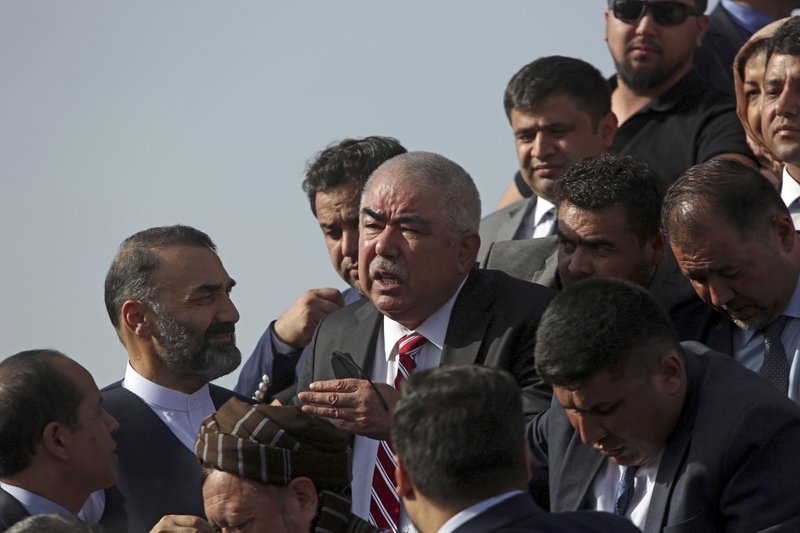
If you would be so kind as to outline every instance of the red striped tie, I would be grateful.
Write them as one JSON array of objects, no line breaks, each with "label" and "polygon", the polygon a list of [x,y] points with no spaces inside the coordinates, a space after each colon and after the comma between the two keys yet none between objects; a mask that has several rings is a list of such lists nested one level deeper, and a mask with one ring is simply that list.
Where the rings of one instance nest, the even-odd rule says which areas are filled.
[{"label": "red striped tie", "polygon": [[[379,441],[375,469],[373,473],[370,512],[370,519],[379,529],[397,531],[399,520],[399,499],[395,485],[395,474],[396,464],[394,460],[392,447],[390,441]],[[398,369],[394,384],[396,390],[410,376],[416,365],[415,358],[428,339],[417,333],[411,333],[401,338],[397,344],[399,352]]]}]

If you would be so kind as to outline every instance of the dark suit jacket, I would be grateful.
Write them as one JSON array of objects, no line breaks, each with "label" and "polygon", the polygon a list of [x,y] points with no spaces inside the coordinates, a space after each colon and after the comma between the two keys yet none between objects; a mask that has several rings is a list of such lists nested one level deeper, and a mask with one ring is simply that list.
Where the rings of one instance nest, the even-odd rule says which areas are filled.
[{"label": "dark suit jacket", "polygon": [[735,97],[732,73],[734,59],[737,52],[750,36],[749,32],[737,25],[720,1],[709,16],[709,26],[703,37],[701,47],[695,51],[694,62],[697,71],[716,89]]},{"label": "dark suit jacket", "polygon": [[7,492],[0,488],[0,533],[4,531],[23,519],[29,516],[29,514],[21,503]]},{"label": "dark suit jacket", "polygon": [[[687,378],[687,392],[682,413],[664,449],[646,519],[645,532],[734,531],[760,531],[772,527],[771,531],[800,531],[800,408],[759,376],[741,366],[729,357],[713,352],[698,342],[682,342]],[[569,511],[588,508],[587,500],[593,481],[607,460],[590,446],[582,444],[560,404],[555,399],[550,410],[534,419],[526,429],[533,465],[532,491],[537,502],[546,504],[548,484],[550,507],[554,511]]]},{"label": "dark suit jacket", "polygon": [[[205,517],[201,491],[201,471],[197,457],[179,441],[172,432],[144,401],[129,391],[121,387],[120,381],[102,389],[104,408],[119,421],[119,430],[113,435],[117,444],[116,453],[119,458],[118,468],[119,474],[117,484],[106,491],[106,502],[101,524],[110,533],[128,532],[132,533],[147,532],[166,514],[186,514]],[[209,390],[214,405],[217,409],[235,393],[212,384]]]},{"label": "dark suit jacket", "polygon": [[[537,374],[534,367],[535,332],[545,307],[555,293],[544,287],[515,279],[501,272],[473,269],[454,304],[441,357],[441,364],[480,364],[508,370],[522,387],[524,412],[528,418],[548,407],[552,391]],[[298,383],[298,391],[308,390],[308,385],[314,381],[335,378],[331,364],[331,355],[334,350],[350,353],[357,364],[369,375],[372,370],[378,334],[381,330],[383,316],[369,300],[365,299],[330,313],[319,325],[312,341],[312,348]]]},{"label": "dark suit jacket", "polygon": [[[732,354],[732,343],[724,343],[727,319],[701,301],[688,281],[682,274],[669,248],[666,248],[664,261],[656,268],[653,278],[647,288],[655,298],[670,315],[677,330],[680,340],[694,340],[711,344],[716,350],[728,354]],[[542,238],[490,243],[480,261],[480,267],[501,270],[512,276],[559,290],[561,285],[558,273],[558,251],[559,243],[556,235]]]},{"label": "dark suit jacket", "polygon": [[453,533],[527,532],[560,533],[588,533],[593,532],[636,533],[640,531],[624,518],[607,513],[585,511],[566,513],[547,513],[536,504],[528,494],[521,494],[510,498],[488,509],[457,528]]}]

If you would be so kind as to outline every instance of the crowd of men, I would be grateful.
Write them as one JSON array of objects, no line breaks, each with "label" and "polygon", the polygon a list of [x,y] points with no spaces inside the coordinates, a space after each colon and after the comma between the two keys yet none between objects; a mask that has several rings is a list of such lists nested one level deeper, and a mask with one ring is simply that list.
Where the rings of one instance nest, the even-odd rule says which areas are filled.
[{"label": "crowd of men", "polygon": [[65,354],[48,348],[23,351],[0,362],[0,531],[212,532],[216,531],[477,533],[495,531],[800,531],[800,286],[800,239],[792,215],[800,206],[785,190],[800,180],[800,19],[789,18],[768,38],[757,119],[767,158],[780,166],[778,187],[759,170],[750,128],[737,118],[731,75],[735,53],[759,27],[800,7],[800,2],[721,0],[709,18],[704,0],[608,0],[606,37],[617,71],[609,81],[583,60],[558,56],[542,57],[521,68],[509,82],[503,99],[520,167],[498,210],[483,217],[478,190],[466,169],[439,154],[408,150],[391,137],[372,136],[333,143],[309,162],[303,186],[335,269],[348,288],[309,288],[271,323],[243,365],[234,391],[210,383],[240,367],[232,280],[207,233],[187,225],[148,228],[123,239],[105,278],[105,308],[128,357],[123,379],[99,390],[90,373]]}]

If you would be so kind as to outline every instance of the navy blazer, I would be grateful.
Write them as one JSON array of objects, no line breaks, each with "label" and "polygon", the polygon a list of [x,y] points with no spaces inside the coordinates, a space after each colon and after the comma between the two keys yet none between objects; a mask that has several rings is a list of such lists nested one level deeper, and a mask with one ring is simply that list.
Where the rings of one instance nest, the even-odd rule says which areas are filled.
[{"label": "navy blazer", "polygon": [[[797,454],[800,449],[800,407],[755,373],[741,366],[730,357],[715,352],[697,342],[683,342],[681,346],[686,364],[687,390],[682,413],[664,448],[646,518],[644,532],[735,531],[800,531],[800,461]],[[526,433],[533,464],[532,491],[537,502],[545,506],[548,499],[552,511],[568,511],[589,508],[588,498],[594,479],[607,461],[598,451],[583,443],[570,424],[562,406],[554,399],[551,408],[528,424]]]},{"label": "navy blazer", "polygon": [[30,516],[23,505],[19,501],[0,487],[0,532],[3,532],[18,522]]}]

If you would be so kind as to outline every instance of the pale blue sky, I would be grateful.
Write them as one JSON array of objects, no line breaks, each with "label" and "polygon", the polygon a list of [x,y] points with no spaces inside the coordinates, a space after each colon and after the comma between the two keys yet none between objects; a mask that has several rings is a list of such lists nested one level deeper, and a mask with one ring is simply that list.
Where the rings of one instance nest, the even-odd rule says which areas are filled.
[{"label": "pale blue sky", "polygon": [[[229,273],[239,282],[232,296],[241,314],[236,337],[246,358],[266,325],[307,288],[344,285],[331,268],[320,234],[300,187],[306,160],[334,140],[376,134],[396,136],[408,149],[440,152],[464,166],[476,180],[487,213],[494,207],[516,168],[512,137],[501,104],[506,81],[525,63],[544,55],[561,54],[583,58],[610,75],[613,67],[604,41],[603,0],[326,0],[213,2],[205,0],[68,1],[58,0],[4,0],[0,5],[0,230],[2,297],[0,308],[0,359],[26,348],[53,347],[73,356],[93,373],[100,387],[122,377],[126,356],[104,311],[102,286],[105,273],[119,243],[132,233],[151,226],[184,223],[209,232]],[[239,371],[219,381],[232,386]]]}]

